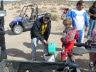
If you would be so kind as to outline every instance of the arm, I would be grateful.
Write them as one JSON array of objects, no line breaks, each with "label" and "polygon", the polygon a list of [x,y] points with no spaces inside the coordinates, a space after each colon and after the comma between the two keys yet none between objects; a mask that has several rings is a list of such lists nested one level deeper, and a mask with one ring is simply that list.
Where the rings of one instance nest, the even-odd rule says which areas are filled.
[{"label": "arm", "polygon": [[44,37],[46,41],[47,41],[51,32],[51,20],[48,25],[47,31],[45,32]]},{"label": "arm", "polygon": [[93,16],[95,15],[89,12],[87,13],[91,16]]},{"label": "arm", "polygon": [[85,11],[84,16],[85,20],[85,24],[86,28],[90,27],[88,26],[89,22],[87,13]]},{"label": "arm", "polygon": [[33,25],[32,30],[31,28],[31,33],[36,37],[40,39],[42,41],[44,41],[44,38],[39,34],[40,30],[39,31],[40,24],[38,20],[36,20]]},{"label": "arm", "polygon": [[67,44],[69,41],[69,39],[67,38],[62,37],[61,40],[61,42]]},{"label": "arm", "polygon": [[89,15],[95,17],[96,17],[96,14],[93,14],[94,11],[92,7],[91,7],[88,12]]},{"label": "arm", "polygon": [[92,14],[92,10],[93,12],[92,7],[90,7],[88,13],[90,16],[94,16],[94,14]]}]

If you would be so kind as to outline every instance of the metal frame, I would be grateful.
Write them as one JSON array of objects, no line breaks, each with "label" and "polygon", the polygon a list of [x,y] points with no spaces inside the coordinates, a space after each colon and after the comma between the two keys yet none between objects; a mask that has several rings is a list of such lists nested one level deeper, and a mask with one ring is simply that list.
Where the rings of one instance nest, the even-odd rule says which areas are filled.
[{"label": "metal frame", "polygon": [[[35,9],[32,7],[36,7],[36,13],[37,11],[36,15],[38,16],[38,6],[36,5],[30,5],[26,6],[23,7],[19,16],[21,16],[24,9],[26,7],[25,11],[23,15],[24,16],[29,6],[32,10]],[[32,11],[31,15],[32,17],[32,13],[33,13]]]},{"label": "metal frame", "polygon": [[[25,71],[32,72],[52,72],[57,71],[55,72],[60,72],[60,70],[63,72],[69,72],[69,71],[65,71],[64,69],[67,67],[71,68],[69,69],[74,71],[70,71],[71,72],[78,72],[80,71],[75,71],[77,67],[78,68],[79,68],[78,64],[73,63],[59,62],[49,62],[35,61],[22,61],[8,60],[3,60],[0,64],[0,71],[5,72],[27,72]],[[62,71],[63,69],[64,71]]]},{"label": "metal frame", "polygon": [[[5,37],[4,24],[4,17],[0,17],[0,45],[1,49],[0,53],[1,51],[0,55],[1,53],[0,57],[1,55],[0,61],[4,60],[2,59],[7,59],[6,49],[5,42]],[[1,0],[1,5],[0,10],[4,10],[3,0]]]}]

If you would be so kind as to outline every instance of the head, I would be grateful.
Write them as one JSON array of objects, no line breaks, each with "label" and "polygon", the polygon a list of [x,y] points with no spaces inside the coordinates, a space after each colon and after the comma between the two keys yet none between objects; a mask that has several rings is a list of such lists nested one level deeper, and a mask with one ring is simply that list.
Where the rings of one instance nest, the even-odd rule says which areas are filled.
[{"label": "head", "polygon": [[69,10],[69,8],[64,9],[64,12],[62,13],[66,14]]},{"label": "head", "polygon": [[78,10],[82,10],[84,7],[84,2],[82,1],[78,1],[76,5]]},{"label": "head", "polygon": [[48,24],[48,22],[49,22],[51,18],[51,14],[50,13],[46,13],[43,18],[43,22],[44,24]]},{"label": "head", "polygon": [[70,18],[65,18],[67,19],[63,20],[63,24],[65,27],[65,28],[73,26],[72,25],[72,19]]},{"label": "head", "polygon": [[96,9],[96,1],[95,1],[92,6],[93,7],[95,7]]}]

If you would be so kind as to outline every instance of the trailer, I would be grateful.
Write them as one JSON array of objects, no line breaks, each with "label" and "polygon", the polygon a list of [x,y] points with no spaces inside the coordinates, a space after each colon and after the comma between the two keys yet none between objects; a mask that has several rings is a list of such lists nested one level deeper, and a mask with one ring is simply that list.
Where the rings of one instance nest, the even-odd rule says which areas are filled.
[{"label": "trailer", "polygon": [[79,65],[75,63],[71,63],[59,62],[51,62],[37,61],[22,61],[8,60],[3,60],[0,64],[0,72],[77,72],[76,69],[79,69]]}]

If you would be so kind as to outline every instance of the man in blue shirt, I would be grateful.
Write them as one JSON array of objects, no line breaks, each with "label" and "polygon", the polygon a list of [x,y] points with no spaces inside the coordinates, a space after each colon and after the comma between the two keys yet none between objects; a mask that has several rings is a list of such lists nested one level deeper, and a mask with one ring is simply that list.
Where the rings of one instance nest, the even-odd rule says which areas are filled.
[{"label": "man in blue shirt", "polygon": [[76,7],[77,8],[72,8],[68,13],[67,17],[71,17],[72,19],[72,27],[73,25],[74,29],[75,27],[78,32],[80,36],[79,40],[78,38],[77,41],[79,43],[83,43],[84,37],[84,28],[86,32],[88,29],[88,19],[87,12],[83,9],[84,7],[84,2],[82,1],[78,1]]}]

